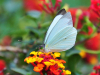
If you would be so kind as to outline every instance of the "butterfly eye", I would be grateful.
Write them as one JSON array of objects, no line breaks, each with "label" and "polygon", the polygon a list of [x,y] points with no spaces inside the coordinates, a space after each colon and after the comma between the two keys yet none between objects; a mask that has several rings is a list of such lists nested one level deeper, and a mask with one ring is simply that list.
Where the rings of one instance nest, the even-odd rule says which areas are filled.
[{"label": "butterfly eye", "polygon": [[40,47],[40,49],[43,49],[43,47]]}]

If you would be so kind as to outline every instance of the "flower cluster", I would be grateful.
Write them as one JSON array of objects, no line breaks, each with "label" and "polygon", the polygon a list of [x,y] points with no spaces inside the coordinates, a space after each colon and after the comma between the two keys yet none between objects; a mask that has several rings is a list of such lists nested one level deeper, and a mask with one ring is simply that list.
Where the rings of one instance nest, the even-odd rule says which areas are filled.
[{"label": "flower cluster", "polygon": [[89,74],[92,75],[100,75],[100,65],[96,65],[98,66],[94,66],[93,69],[94,70],[96,71]]},{"label": "flower cluster", "polygon": [[24,59],[26,60],[23,60],[29,64],[30,62],[34,67],[33,71],[34,69],[35,72],[39,72],[41,75],[45,75],[43,74],[47,73],[47,75],[68,75],[72,73],[68,70],[64,70],[65,68],[66,67],[62,64],[66,63],[66,61],[59,59],[56,58],[59,57],[60,57],[60,53],[51,53],[53,52],[45,53],[32,51],[30,54],[32,56],[30,56]]},{"label": "flower cluster", "polygon": [[61,4],[62,0],[54,0],[56,1],[55,4],[56,5],[53,5],[52,0],[47,0],[49,1],[45,0],[24,0],[24,5],[25,9],[29,11],[32,10],[36,10],[42,12],[40,11],[45,11],[47,13],[52,15],[56,13],[59,8],[60,10],[60,2]]},{"label": "flower cluster", "polygon": [[91,0],[91,4],[90,9],[92,9],[92,11],[94,11],[99,17],[100,15],[100,0]]},{"label": "flower cluster", "polygon": [[59,8],[60,10],[60,3],[63,1],[61,0],[55,0],[56,2],[54,6],[53,5],[53,4],[51,0],[47,0],[49,1],[47,3],[46,0],[43,0],[43,2],[44,6],[40,4],[40,5],[45,12],[51,14],[52,14],[56,13]]}]

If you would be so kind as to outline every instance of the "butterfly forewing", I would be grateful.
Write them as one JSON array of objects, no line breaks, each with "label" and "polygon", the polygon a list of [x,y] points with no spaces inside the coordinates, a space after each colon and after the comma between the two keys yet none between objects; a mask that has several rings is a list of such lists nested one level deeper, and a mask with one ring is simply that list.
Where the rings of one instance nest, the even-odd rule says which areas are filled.
[{"label": "butterfly forewing", "polygon": [[46,34],[45,41],[44,39],[44,44],[45,44],[49,35],[53,28],[63,15],[67,13],[66,12],[65,9],[60,10],[57,14],[57,15],[54,19],[49,28]]}]

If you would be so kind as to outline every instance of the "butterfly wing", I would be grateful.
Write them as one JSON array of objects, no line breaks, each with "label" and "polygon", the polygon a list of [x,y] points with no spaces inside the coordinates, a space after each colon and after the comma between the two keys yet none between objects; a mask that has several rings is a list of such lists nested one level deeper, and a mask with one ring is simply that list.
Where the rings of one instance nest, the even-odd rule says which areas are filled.
[{"label": "butterfly wing", "polygon": [[51,52],[58,52],[67,50],[74,46],[76,38],[77,32],[77,30],[73,27],[67,27],[63,29],[56,35],[55,36],[50,42],[46,44],[45,49],[47,53],[48,51]]},{"label": "butterfly wing", "polygon": [[60,21],[57,21],[49,33],[49,35],[47,31],[47,33],[46,37],[47,35],[49,36],[47,37],[45,43],[44,41],[45,47],[45,51],[48,52],[63,51],[68,49],[72,47],[73,47],[73,46],[75,43],[77,32],[75,28],[73,27],[72,18],[70,12],[68,12],[62,16],[59,20]]},{"label": "butterfly wing", "polygon": [[45,44],[46,42],[48,37],[51,31],[56,24],[60,19],[66,12],[65,9],[60,10],[57,14],[57,15],[54,19],[49,28],[46,34],[46,36],[44,42]]}]

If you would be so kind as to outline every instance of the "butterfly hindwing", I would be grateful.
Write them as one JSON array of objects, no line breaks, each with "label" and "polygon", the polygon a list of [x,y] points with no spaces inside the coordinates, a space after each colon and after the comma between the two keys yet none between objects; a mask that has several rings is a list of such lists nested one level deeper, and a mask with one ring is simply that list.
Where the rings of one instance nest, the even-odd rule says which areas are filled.
[{"label": "butterfly hindwing", "polygon": [[47,48],[44,49],[49,50],[52,52],[54,52],[54,50],[58,49],[58,51],[56,52],[67,50],[74,46],[76,38],[77,32],[77,30],[73,27],[67,27],[64,29],[55,36],[47,45],[48,45]]}]

